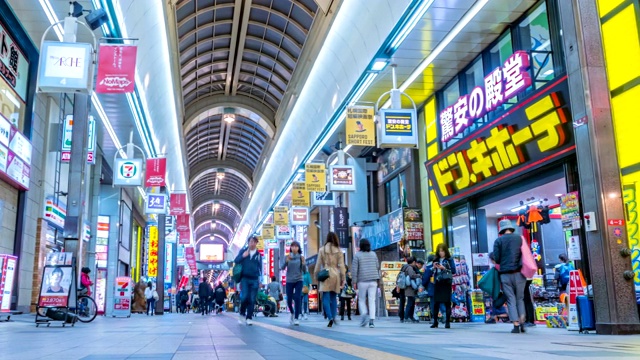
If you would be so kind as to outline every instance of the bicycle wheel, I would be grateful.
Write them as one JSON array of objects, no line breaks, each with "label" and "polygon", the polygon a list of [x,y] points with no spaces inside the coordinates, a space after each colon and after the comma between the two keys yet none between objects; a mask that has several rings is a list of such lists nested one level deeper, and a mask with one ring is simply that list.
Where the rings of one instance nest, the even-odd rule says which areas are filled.
[{"label": "bicycle wheel", "polygon": [[93,321],[97,315],[97,306],[95,302],[91,297],[87,296],[79,296],[78,299],[78,303],[76,308],[76,312],[79,321],[86,323]]}]

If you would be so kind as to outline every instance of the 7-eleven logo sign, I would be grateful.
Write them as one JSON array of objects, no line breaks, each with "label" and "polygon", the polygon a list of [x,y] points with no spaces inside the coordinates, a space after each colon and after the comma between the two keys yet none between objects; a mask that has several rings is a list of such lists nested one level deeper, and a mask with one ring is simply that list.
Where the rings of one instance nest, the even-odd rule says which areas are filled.
[{"label": "7-eleven logo sign", "polygon": [[130,179],[136,176],[139,170],[137,164],[136,164],[132,162],[128,161],[123,163],[122,164],[119,170],[120,174],[123,178]]}]

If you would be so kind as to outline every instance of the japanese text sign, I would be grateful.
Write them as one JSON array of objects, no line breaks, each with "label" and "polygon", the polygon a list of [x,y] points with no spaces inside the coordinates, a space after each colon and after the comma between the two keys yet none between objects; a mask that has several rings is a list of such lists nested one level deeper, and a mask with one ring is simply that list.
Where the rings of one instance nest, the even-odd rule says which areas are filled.
[{"label": "japanese text sign", "polygon": [[100,44],[99,49],[98,68],[96,84],[96,93],[130,93],[134,91],[135,85],[135,75],[137,51],[137,47],[133,45],[125,45],[119,44],[115,45],[109,44]]},{"label": "japanese text sign", "polygon": [[159,247],[158,226],[149,226],[149,240],[148,253],[147,260],[148,258],[147,269],[147,277],[158,277],[158,255]]},{"label": "japanese text sign", "polygon": [[579,193],[576,191],[561,196],[560,202],[561,208],[561,215],[563,230],[565,231],[574,230],[580,229],[581,225],[581,219],[579,203]]},{"label": "japanese text sign", "polygon": [[378,147],[383,148],[406,147],[414,148],[418,145],[417,130],[416,113],[414,109],[382,109],[380,112],[380,121],[378,141]]},{"label": "japanese text sign", "polygon": [[[61,162],[69,162],[71,158],[72,132],[73,130],[73,115],[66,115],[63,126],[63,130],[61,150]],[[95,164],[96,133],[95,119],[91,116],[89,116],[88,123],[88,138],[87,143],[88,147],[87,152],[87,163],[91,164]]]},{"label": "japanese text sign", "polygon": [[194,276],[197,274],[197,270],[195,252],[193,246],[189,246],[185,248],[185,258],[189,267],[191,271],[192,276]]},{"label": "japanese text sign", "polygon": [[4,25],[0,23],[0,74],[23,101],[26,101],[27,93],[29,69],[29,62],[7,31]]},{"label": "japanese text sign", "polygon": [[347,110],[345,126],[346,126],[346,145],[367,146],[375,146],[375,132],[374,111],[374,107],[356,106],[349,106]]},{"label": "japanese text sign", "polygon": [[306,186],[305,182],[293,182],[292,189],[292,193],[291,197],[293,206],[310,206],[310,198],[309,191],[306,190]]},{"label": "japanese text sign", "polygon": [[170,197],[170,215],[184,215],[186,212],[186,193],[180,193],[178,194],[171,194]]},{"label": "japanese text sign", "polygon": [[537,168],[552,160],[565,156],[575,149],[567,105],[568,93],[566,76],[528,99],[513,107],[505,114],[469,136],[470,140],[457,143],[426,163],[427,171],[441,205],[446,205],[475,193],[489,186],[494,186],[524,172]]},{"label": "japanese text sign", "polygon": [[325,164],[319,163],[306,163],[305,166],[305,176],[306,190],[309,191],[323,192],[326,191],[326,176],[325,171],[326,169]]},{"label": "japanese text sign", "polygon": [[151,158],[146,160],[145,183],[145,187],[161,187],[166,186],[166,158]]},{"label": "japanese text sign", "polygon": [[460,96],[454,104],[444,109],[440,114],[441,142],[447,142],[473,124],[475,120],[481,118],[487,113],[496,109],[504,103],[517,95],[531,85],[531,80],[529,72],[530,62],[528,53],[524,51],[517,51],[505,61],[504,65],[493,70],[484,80],[484,88],[479,86],[475,87],[470,94]]},{"label": "japanese text sign", "polygon": [[147,196],[145,206],[145,214],[166,214],[166,195],[164,194],[149,193]]},{"label": "japanese text sign", "polygon": [[285,226],[289,224],[288,208],[285,206],[277,206],[275,207],[274,208],[274,224],[277,225],[281,225]]},{"label": "japanese text sign", "polygon": [[272,224],[266,223],[262,225],[262,235],[263,239],[269,240],[270,239],[274,239],[275,237],[275,232],[274,225]]}]

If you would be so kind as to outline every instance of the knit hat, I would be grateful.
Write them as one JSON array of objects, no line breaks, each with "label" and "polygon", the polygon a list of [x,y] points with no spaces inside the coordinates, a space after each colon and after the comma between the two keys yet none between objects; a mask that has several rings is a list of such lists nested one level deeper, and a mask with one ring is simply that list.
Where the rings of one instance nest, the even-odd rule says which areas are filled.
[{"label": "knit hat", "polygon": [[512,223],[509,219],[502,219],[504,220],[500,220],[498,226],[499,230],[499,234],[503,235],[502,234],[507,230],[511,230],[513,232],[515,232],[515,228]]}]

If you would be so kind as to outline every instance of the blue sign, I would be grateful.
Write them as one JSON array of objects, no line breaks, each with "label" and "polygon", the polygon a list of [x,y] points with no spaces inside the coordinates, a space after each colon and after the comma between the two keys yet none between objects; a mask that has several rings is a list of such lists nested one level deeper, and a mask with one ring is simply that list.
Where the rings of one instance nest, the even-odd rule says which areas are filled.
[{"label": "blue sign", "polygon": [[399,209],[395,211],[383,216],[367,225],[362,228],[362,234],[361,238],[365,238],[369,240],[371,244],[371,249],[374,250],[399,242],[402,238],[404,230],[403,221],[403,209]]},{"label": "blue sign", "polygon": [[166,203],[167,203],[165,194],[147,194],[146,204],[145,209],[145,214],[166,214]]}]

